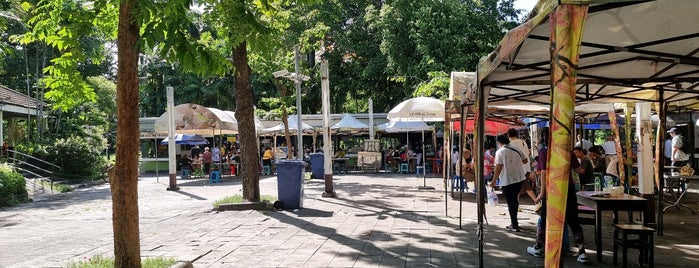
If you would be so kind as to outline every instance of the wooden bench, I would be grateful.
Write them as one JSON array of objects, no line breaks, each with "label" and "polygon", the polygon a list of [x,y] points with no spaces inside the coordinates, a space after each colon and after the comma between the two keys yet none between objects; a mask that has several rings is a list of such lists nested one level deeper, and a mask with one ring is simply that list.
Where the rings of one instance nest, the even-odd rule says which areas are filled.
[{"label": "wooden bench", "polygon": [[[629,248],[634,248],[639,250],[638,262],[641,267],[644,263],[648,263],[650,267],[654,267],[654,235],[655,229],[638,224],[614,224],[615,227],[613,241],[614,246],[613,255],[613,259],[614,265],[617,265],[617,251],[620,247],[622,250],[622,267],[628,267],[628,259],[627,257]],[[629,239],[629,235],[638,235],[637,239]]]}]

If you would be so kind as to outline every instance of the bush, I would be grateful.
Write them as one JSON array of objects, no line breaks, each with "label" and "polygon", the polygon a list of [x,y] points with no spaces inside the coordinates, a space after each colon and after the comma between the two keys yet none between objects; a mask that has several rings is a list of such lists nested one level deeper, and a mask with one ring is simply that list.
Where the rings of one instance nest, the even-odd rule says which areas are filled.
[{"label": "bush", "polygon": [[10,166],[2,164],[0,167],[0,207],[7,206],[11,206],[26,202],[28,201],[28,193],[26,189],[26,182],[23,176],[13,170]]},{"label": "bush", "polygon": [[59,166],[63,169],[57,172],[57,176],[73,179],[92,179],[100,177],[102,169],[105,164],[105,160],[101,155],[101,148],[96,148],[88,143],[84,138],[74,136],[64,139],[58,139],[52,144],[47,146],[46,151],[46,160]]}]

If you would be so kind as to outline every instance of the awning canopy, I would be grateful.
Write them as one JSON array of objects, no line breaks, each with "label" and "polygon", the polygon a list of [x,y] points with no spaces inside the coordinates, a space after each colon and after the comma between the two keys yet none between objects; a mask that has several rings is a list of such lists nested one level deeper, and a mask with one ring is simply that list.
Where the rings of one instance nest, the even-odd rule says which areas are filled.
[{"label": "awning canopy", "polygon": [[[261,132],[265,134],[275,134],[284,133],[285,129],[284,122],[277,125],[269,128],[264,128]],[[291,133],[296,133],[298,128],[298,115],[289,115],[287,119],[288,124],[288,128]],[[313,133],[314,129],[309,125],[302,121],[302,133]]]},{"label": "awning canopy", "polygon": [[[197,104],[188,103],[175,106],[174,109],[175,132],[182,134],[200,134],[204,135],[219,134],[233,134],[237,133],[237,121],[227,113],[218,109],[205,107]],[[155,121],[154,132],[159,133],[168,132],[168,110]]]},{"label": "awning canopy", "polygon": [[342,133],[355,133],[368,132],[370,127],[366,124],[358,120],[354,117],[349,114],[345,114],[339,122],[330,127],[331,130]]},{"label": "awning canopy", "polygon": [[[659,101],[659,93],[662,88],[664,99],[672,110],[699,107],[699,91],[695,90],[699,83],[699,27],[699,6],[695,0],[615,1],[590,1],[589,15],[585,21],[577,78],[577,89],[576,104],[636,102]],[[497,50],[481,60],[478,67],[478,80],[481,86],[490,86],[488,105],[520,105],[524,103],[549,105],[551,89],[549,38],[551,29],[549,15],[559,4],[581,2],[568,0],[540,0],[527,21],[506,34]]]}]

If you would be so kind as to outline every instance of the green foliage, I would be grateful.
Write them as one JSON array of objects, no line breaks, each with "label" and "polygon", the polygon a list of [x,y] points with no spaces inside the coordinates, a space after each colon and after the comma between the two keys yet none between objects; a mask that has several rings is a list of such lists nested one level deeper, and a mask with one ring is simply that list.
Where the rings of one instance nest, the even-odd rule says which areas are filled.
[{"label": "green foliage", "polygon": [[46,160],[63,168],[58,176],[75,179],[87,179],[98,178],[101,174],[101,170],[105,163],[105,159],[100,154],[104,147],[91,141],[88,137],[86,138],[74,136],[58,139],[52,144],[47,146],[46,153],[47,151]]},{"label": "green foliage", "polygon": [[413,92],[413,97],[425,96],[426,97],[433,97],[438,99],[445,100],[449,97],[450,77],[448,73],[441,71],[437,72],[428,72],[429,81],[424,81],[419,83],[414,93]]},{"label": "green foliage", "polygon": [[90,5],[81,0],[43,0],[34,5],[27,4],[23,6],[30,15],[27,24],[31,27],[31,31],[25,34],[22,39],[22,43],[27,44],[35,42],[42,42],[60,53],[57,57],[50,60],[51,64],[43,69],[47,76],[42,81],[43,85],[50,90],[45,95],[46,99],[53,101],[53,108],[65,111],[86,101],[92,102],[96,100],[96,95],[79,70],[81,64],[90,63],[100,64],[105,58],[106,53],[103,40],[113,40],[116,36],[117,15],[118,7],[116,2],[110,1],[100,1],[94,2]]},{"label": "green foliage", "polygon": [[0,167],[0,207],[17,205],[28,201],[28,193],[26,189],[26,181],[22,175],[14,171],[12,167],[2,164]]},{"label": "green foliage", "polygon": [[[68,268],[109,268],[114,267],[114,258],[107,258],[100,255],[97,255],[90,258],[86,258],[82,260],[73,262],[67,265]],[[155,257],[157,258],[147,258],[142,261],[142,268],[163,268],[170,267],[177,262],[175,259],[171,258]]]}]

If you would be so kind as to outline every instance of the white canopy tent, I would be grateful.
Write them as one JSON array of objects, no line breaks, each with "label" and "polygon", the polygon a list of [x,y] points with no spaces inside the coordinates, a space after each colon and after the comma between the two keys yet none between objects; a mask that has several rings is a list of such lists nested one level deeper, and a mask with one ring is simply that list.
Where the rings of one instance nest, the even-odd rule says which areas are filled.
[{"label": "white canopy tent", "polygon": [[[277,134],[284,133],[285,130],[284,123],[281,123],[277,125],[269,128],[262,129],[261,133],[266,134]],[[288,122],[289,128],[290,133],[296,133],[298,126],[297,120],[298,116],[294,115],[288,115]],[[314,131],[313,127],[309,125],[302,121],[302,132],[310,135]]]},{"label": "white canopy tent", "polygon": [[349,114],[344,114],[341,120],[332,126],[330,127],[331,131],[339,133],[351,133],[349,134],[368,132],[370,127],[366,124],[358,120],[354,117]]}]

